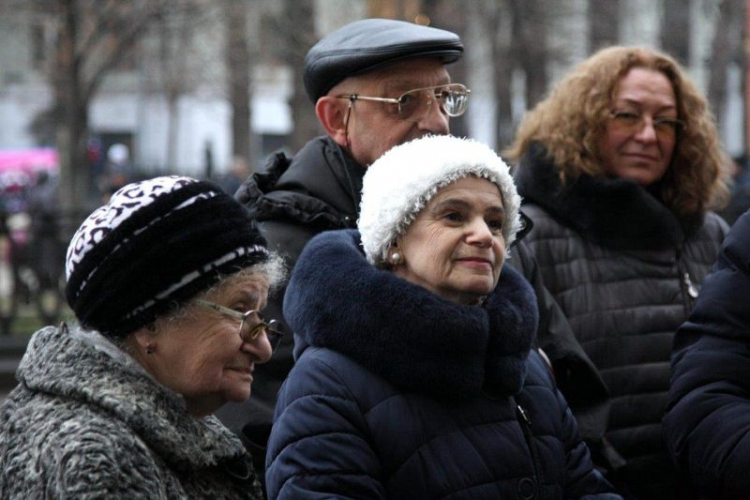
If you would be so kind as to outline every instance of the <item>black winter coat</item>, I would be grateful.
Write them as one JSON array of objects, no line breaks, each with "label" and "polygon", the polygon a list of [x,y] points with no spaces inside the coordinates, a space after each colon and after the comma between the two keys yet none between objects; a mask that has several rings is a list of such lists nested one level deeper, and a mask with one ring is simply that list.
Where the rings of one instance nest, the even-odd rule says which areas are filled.
[{"label": "black winter coat", "polygon": [[514,270],[505,267],[497,288],[481,306],[466,306],[447,301],[386,271],[377,270],[365,261],[356,231],[334,231],[318,236],[307,245],[291,278],[285,299],[285,315],[297,334],[297,362],[281,391],[268,450],[266,479],[270,498],[577,498],[590,495],[594,498],[618,498],[594,468],[567,405],[555,387],[549,370],[535,351],[528,355],[536,327],[536,304],[531,286]]},{"label": "black winter coat", "polygon": [[665,436],[674,458],[702,495],[708,498],[748,498],[750,490],[750,369],[750,251],[750,213],[745,213],[733,226],[723,246],[715,269],[705,280],[694,310],[689,319],[677,332],[672,360],[672,384],[669,395],[669,409],[664,421]]},{"label": "black winter coat", "polygon": [[[654,196],[634,182],[623,179],[595,179],[585,175],[564,189],[560,184],[557,168],[547,160],[542,149],[535,145],[523,159],[516,175],[519,192],[525,199],[524,211],[534,222],[534,228],[524,241],[536,259],[543,281],[566,315],[581,347],[597,370],[611,397],[610,414],[591,415],[575,403],[582,400],[581,394],[571,395],[571,403],[578,420],[602,419],[606,432],[602,442],[592,444],[596,460],[633,493],[644,498],[664,498],[673,493],[676,482],[675,472],[662,438],[661,427],[669,385],[669,359],[674,333],[689,314],[701,283],[716,259],[720,245],[728,229],[722,219],[710,212],[697,221],[680,221]],[[538,342],[555,364],[557,348],[555,336],[541,337]]]},{"label": "black winter coat", "polygon": [[[275,154],[263,172],[254,174],[244,183],[235,196],[259,222],[259,226],[271,249],[282,255],[291,270],[305,245],[313,236],[324,230],[355,227],[364,170],[347,153],[328,137],[320,137],[312,140],[291,160],[282,153]],[[278,391],[293,365],[293,335],[286,335],[268,363],[256,367],[252,398],[244,403],[230,403],[215,413],[225,425],[241,436],[246,446],[251,450],[257,468],[262,469],[266,443],[269,435]],[[268,300],[265,316],[282,320],[283,289]]]}]

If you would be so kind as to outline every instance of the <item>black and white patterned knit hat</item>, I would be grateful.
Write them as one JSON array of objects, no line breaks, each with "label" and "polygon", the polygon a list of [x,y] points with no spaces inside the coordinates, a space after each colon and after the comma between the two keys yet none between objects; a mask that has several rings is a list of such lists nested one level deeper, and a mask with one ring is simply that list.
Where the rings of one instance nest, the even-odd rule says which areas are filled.
[{"label": "black and white patterned knit hat", "polygon": [[176,304],[183,303],[217,282],[220,278],[269,259],[265,240],[244,208],[215,184],[186,177],[167,176],[130,184],[117,191],[108,204],[96,210],[84,221],[71,240],[66,256],[67,300],[83,327],[95,329],[112,338],[119,338],[153,321]]}]

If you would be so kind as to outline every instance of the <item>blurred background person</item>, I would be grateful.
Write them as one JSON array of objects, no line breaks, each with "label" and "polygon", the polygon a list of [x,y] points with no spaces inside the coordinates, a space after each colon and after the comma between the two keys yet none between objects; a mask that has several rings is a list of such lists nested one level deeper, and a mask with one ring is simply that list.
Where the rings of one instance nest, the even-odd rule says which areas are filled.
[{"label": "blurred background person", "polygon": [[59,228],[60,211],[59,196],[57,184],[46,171],[40,171],[37,175],[35,185],[29,190],[27,209],[31,222],[31,260],[42,288],[56,286],[62,273],[62,265],[64,261],[64,248],[60,241]]},{"label": "blurred background person", "polygon": [[46,327],[34,334],[16,375],[19,383],[0,408],[0,491],[3,497],[53,498],[263,498],[252,462],[239,439],[210,414],[227,401],[241,401],[250,396],[254,366],[268,361],[279,338],[273,324],[265,321],[259,311],[265,306],[269,289],[277,285],[283,273],[279,258],[272,254],[243,207],[213,184],[174,175],[131,184],[114,194],[109,204],[94,211],[82,224],[69,244],[66,261],[67,300],[81,326]]},{"label": "blurred background person", "polygon": [[[727,159],[719,144],[716,128],[706,102],[682,68],[668,55],[646,48],[613,47],[600,51],[574,68],[523,120],[508,156],[519,163],[516,177],[525,212],[535,223],[524,243],[536,259],[542,279],[567,316],[583,351],[594,365],[611,396],[609,412],[591,415],[573,405],[579,421],[596,420],[604,434],[591,440],[595,460],[626,495],[641,498],[684,498],[662,438],[661,425],[669,382],[669,358],[674,332],[690,313],[702,282],[716,258],[727,229],[726,223],[708,209],[727,196],[724,168]],[[538,343],[549,354],[557,372],[564,376],[567,360],[556,358],[556,336],[542,334]],[[580,394],[569,399],[585,402]]]},{"label": "blurred background person", "polygon": [[266,478],[270,498],[309,498],[320,494],[350,498],[513,498],[618,498],[592,464],[573,417],[555,385],[549,368],[531,347],[537,324],[537,308],[533,290],[518,272],[502,265],[520,227],[518,196],[507,166],[490,148],[474,141],[446,136],[430,136],[398,146],[377,160],[365,173],[359,230],[329,231],[312,239],[301,255],[286,292],[284,313],[296,336],[296,363],[281,391],[268,449]]},{"label": "blurred background person", "polygon": [[[428,134],[448,134],[450,118],[464,114],[468,100],[468,91],[462,84],[452,84],[446,65],[459,59],[464,51],[460,37],[451,32],[401,21],[382,19],[365,19],[348,24],[322,38],[306,55],[304,71],[305,88],[326,135],[312,139],[291,159],[280,153],[275,154],[263,172],[254,174],[235,194],[257,221],[272,250],[280,253],[292,268],[306,243],[315,235],[325,230],[356,227],[363,174],[372,162],[394,145]],[[272,361],[257,371],[255,397],[241,405],[229,404],[217,414],[224,423],[240,434],[256,460],[262,460],[270,431],[278,391],[293,365],[293,341],[289,335]],[[269,301],[268,313],[280,318],[282,314],[282,294]],[[257,469],[262,468],[262,462],[256,462]]]},{"label": "blurred background person", "polygon": [[688,481],[692,482],[701,498],[746,499],[750,488],[748,469],[750,462],[750,330],[750,308],[747,300],[750,295],[750,213],[745,213],[733,226],[724,243],[715,269],[706,278],[692,314],[676,334],[672,364],[672,383],[669,396],[669,409],[664,420],[665,435],[671,452]]},{"label": "blurred background person", "polygon": [[228,173],[220,179],[219,184],[226,193],[233,196],[247,179],[250,173],[250,170],[246,160],[241,156],[234,156]]}]

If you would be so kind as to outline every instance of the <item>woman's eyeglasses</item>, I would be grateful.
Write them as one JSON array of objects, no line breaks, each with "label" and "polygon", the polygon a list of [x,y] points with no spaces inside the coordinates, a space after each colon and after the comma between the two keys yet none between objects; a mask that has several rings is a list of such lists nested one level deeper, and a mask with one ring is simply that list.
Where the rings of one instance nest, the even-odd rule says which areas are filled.
[{"label": "woman's eyeglasses", "polygon": [[457,117],[462,115],[467,107],[470,90],[461,84],[447,84],[410,90],[395,98],[364,96],[357,94],[341,94],[336,98],[347,99],[352,103],[357,100],[382,102],[397,106],[397,111],[400,119],[411,122],[419,122],[428,114],[434,100],[449,117]]},{"label": "woman's eyeglasses", "polygon": [[[244,342],[249,343],[257,339],[260,334],[265,331],[271,346],[272,352],[277,348],[283,336],[283,333],[280,322],[273,320],[266,322],[260,312],[255,310],[250,310],[243,313],[218,304],[200,299],[193,301],[198,305],[203,307],[240,320],[239,335]],[[251,320],[253,316],[257,317],[256,321]]]},{"label": "woman's eyeglasses", "polygon": [[[636,112],[628,111],[612,110],[611,115],[612,123],[617,127],[632,133],[642,130],[646,122],[646,117]],[[664,138],[673,138],[684,131],[686,127],[684,122],[675,118],[668,118],[652,117],[651,122],[657,137]]]}]

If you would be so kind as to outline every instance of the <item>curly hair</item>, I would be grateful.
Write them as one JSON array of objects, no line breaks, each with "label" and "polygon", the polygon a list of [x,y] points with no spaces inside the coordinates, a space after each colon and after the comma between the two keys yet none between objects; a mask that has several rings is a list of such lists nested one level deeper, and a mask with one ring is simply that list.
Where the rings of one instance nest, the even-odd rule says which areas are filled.
[{"label": "curly hair", "polygon": [[707,102],[678,63],[668,55],[648,48],[630,47],[609,47],[601,50],[578,65],[554,87],[549,96],[526,114],[520,126],[513,144],[503,153],[517,162],[534,142],[545,147],[550,158],[558,167],[562,184],[575,181],[582,173],[602,178],[605,174],[597,141],[605,131],[617,90],[618,82],[634,67],[658,71],[665,75],[671,83],[675,93],[678,116],[686,125],[685,130],[679,135],[669,170],[655,188],[662,202],[679,217],[690,217],[723,205],[728,197],[727,179],[729,159],[721,146],[714,120],[708,108]]}]

